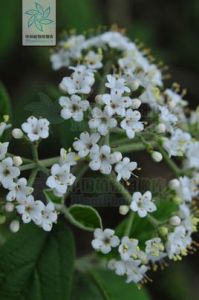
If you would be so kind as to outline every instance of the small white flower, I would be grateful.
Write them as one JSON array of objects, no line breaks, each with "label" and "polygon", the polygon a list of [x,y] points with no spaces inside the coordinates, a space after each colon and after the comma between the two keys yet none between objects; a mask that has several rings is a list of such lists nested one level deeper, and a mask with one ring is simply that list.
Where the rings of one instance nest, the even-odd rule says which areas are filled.
[{"label": "small white flower", "polygon": [[102,65],[103,67],[101,60],[102,62],[102,55],[93,51],[89,51],[85,57],[84,59],[85,63],[86,64],[88,68],[93,69],[98,69],[102,68]]},{"label": "small white flower", "polygon": [[71,173],[70,172],[70,168],[68,164],[61,165],[57,164],[54,164],[51,169],[51,175],[52,176],[48,177],[46,184],[48,184],[46,185],[53,189],[56,195],[61,196],[65,194],[67,190],[68,186],[70,186],[73,184],[75,180],[75,176]]},{"label": "small white flower", "polygon": [[130,159],[128,157],[124,157],[123,160],[116,164],[115,169],[115,170],[118,174],[117,176],[117,180],[120,181],[121,179],[128,180],[132,174],[132,173],[137,167],[137,163],[135,162],[130,162]]},{"label": "small white flower", "polygon": [[106,111],[105,110],[103,111],[97,107],[95,107],[92,111],[92,117],[89,121],[89,127],[92,129],[97,129],[100,134],[103,135],[107,135],[109,129],[115,128],[117,124],[117,122],[115,118],[110,117]]},{"label": "small white flower", "polygon": [[187,250],[186,249],[192,242],[192,240],[189,234],[187,234],[185,229],[183,226],[179,226],[175,228],[174,232],[173,232],[168,235],[168,239],[166,243],[166,248],[169,258],[172,259],[176,257],[177,258],[181,255],[185,255],[187,254]]},{"label": "small white flower", "polygon": [[3,187],[7,189],[11,189],[13,186],[13,179],[14,179],[20,175],[20,171],[18,167],[13,166],[13,161],[10,157],[5,159],[1,162],[0,163],[0,182],[3,186]]},{"label": "small white flower", "polygon": [[136,259],[137,258],[138,246],[138,240],[134,239],[128,239],[130,238],[126,236],[122,238],[121,243],[118,249],[119,252],[122,260],[126,261],[132,258]]},{"label": "small white flower", "polygon": [[61,113],[61,117],[64,119],[68,119],[72,118],[74,120],[78,122],[82,121],[84,116],[84,112],[89,108],[89,103],[87,100],[83,100],[77,95],[72,95],[71,98],[62,96],[59,100],[59,103],[62,108]]},{"label": "small white flower", "polygon": [[193,196],[192,183],[190,179],[186,176],[182,177],[178,177],[180,178],[178,180],[179,184],[178,186],[176,181],[176,187],[174,184],[172,187],[176,192],[179,197],[184,201],[186,202],[190,202],[191,201]]},{"label": "small white flower", "polygon": [[94,240],[92,240],[92,246],[94,249],[99,251],[105,254],[109,253],[111,250],[111,248],[117,247],[119,244],[119,238],[115,235],[113,234],[115,233],[114,230],[106,228],[103,232],[103,230],[99,228],[94,231]]},{"label": "small white flower", "polygon": [[28,223],[32,221],[36,223],[36,224],[40,224],[41,220],[41,211],[43,207],[43,203],[41,201],[37,200],[35,201],[32,195],[29,196],[21,201],[18,201],[19,204],[16,207],[17,212],[21,215],[22,215],[22,219],[24,223]]},{"label": "small white flower", "polygon": [[51,231],[54,222],[55,224],[57,220],[57,215],[54,204],[51,202],[46,205],[46,206],[44,205],[41,211],[41,215],[42,215],[41,219],[41,223],[39,225],[46,231]]},{"label": "small white flower", "polygon": [[60,84],[60,88],[64,91],[71,95],[74,94],[89,94],[91,90],[91,88],[95,81],[93,72],[87,68],[83,65],[80,65],[76,67],[71,67],[74,71],[70,77],[64,77],[61,82]]},{"label": "small white flower", "polygon": [[126,263],[126,269],[127,279],[127,283],[133,282],[136,283],[140,282],[144,277],[146,272],[147,272],[148,268],[147,266],[141,264],[140,260],[131,260],[127,262]]},{"label": "small white flower", "polygon": [[159,118],[160,123],[164,124],[166,127],[167,131],[171,131],[170,132],[173,130],[173,126],[176,125],[176,124],[178,120],[176,116],[170,112],[168,108],[165,106],[159,106],[160,115]]},{"label": "small white flower", "polygon": [[164,147],[170,156],[183,156],[188,147],[189,142],[190,144],[191,138],[191,137],[189,133],[185,132],[180,129],[176,129],[173,133],[170,139],[166,138],[164,140]]},{"label": "small white flower", "polygon": [[9,201],[18,200],[16,201],[21,201],[25,199],[26,199],[26,197],[32,193],[33,189],[32,187],[27,186],[27,180],[25,178],[21,178],[16,181],[18,182],[13,183],[12,187],[10,191],[7,195],[6,199]]},{"label": "small white flower", "polygon": [[75,152],[70,152],[66,153],[68,152],[63,148],[61,148],[60,153],[60,164],[62,165],[64,164],[69,166],[70,167],[76,165],[77,163],[78,156],[77,155]]},{"label": "small white flower", "polygon": [[4,143],[0,143],[0,160],[2,160],[6,157],[5,156],[7,153],[8,148],[9,144],[10,143],[6,142]]},{"label": "small white flower", "polygon": [[104,85],[107,87],[113,92],[121,95],[122,94],[126,92],[130,92],[130,90],[126,85],[125,79],[120,77],[117,75],[113,75],[109,74],[108,76],[107,74],[107,80],[108,82]]},{"label": "small white flower", "polygon": [[132,106],[133,100],[129,97],[121,96],[121,95],[114,92],[111,92],[111,94],[108,94],[98,95],[98,99],[100,97],[101,102],[105,104],[105,110],[109,116],[113,116],[115,114],[123,117],[125,116],[126,108]]},{"label": "small white flower", "polygon": [[80,139],[79,139],[73,143],[73,148],[77,151],[79,156],[82,157],[83,157],[87,156],[90,152],[90,151],[95,144],[99,141],[100,137],[101,136],[97,133],[93,133],[89,134],[88,132],[82,132],[80,135]]},{"label": "small white flower", "polygon": [[100,147],[98,145],[94,145],[96,146],[93,146],[90,152],[90,156],[91,160],[89,164],[90,168],[94,171],[101,170],[99,171],[103,174],[110,174],[112,169],[112,164],[114,164],[121,160],[122,158],[122,156],[120,152],[117,152],[111,153],[111,150],[109,146],[105,145],[104,145]]},{"label": "small white flower", "polygon": [[131,139],[135,137],[135,133],[138,132],[142,131],[144,128],[143,123],[139,121],[141,117],[141,116],[140,112],[136,110],[134,112],[132,109],[128,109],[126,112],[126,116],[125,117],[120,124],[122,129],[123,128],[126,132],[127,136]]},{"label": "small white flower", "polygon": [[130,207],[132,211],[137,212],[140,217],[142,218],[147,216],[147,213],[151,213],[157,210],[157,209],[156,205],[152,202],[152,195],[150,191],[148,191],[143,194],[143,195],[139,192],[135,192],[132,197],[132,201]]},{"label": "small white flower", "polygon": [[49,122],[48,120],[44,118],[38,119],[36,117],[32,116],[27,119],[27,122],[23,123],[21,127],[22,127],[23,131],[27,134],[28,137],[31,142],[37,141],[40,139],[46,139],[49,135]]},{"label": "small white flower", "polygon": [[161,239],[159,238],[154,238],[145,242],[146,245],[145,252],[147,255],[148,259],[154,262],[161,259],[167,255],[164,252],[164,246]]},{"label": "small white flower", "polygon": [[166,89],[164,93],[166,95],[167,101],[168,106],[172,109],[173,109],[177,106],[181,106],[183,107],[187,105],[187,101],[183,100],[181,95],[177,94],[177,93],[170,89]]},{"label": "small white flower", "polygon": [[199,142],[193,142],[189,144],[186,152],[186,158],[187,156],[186,165],[190,168],[194,168],[199,169]]}]

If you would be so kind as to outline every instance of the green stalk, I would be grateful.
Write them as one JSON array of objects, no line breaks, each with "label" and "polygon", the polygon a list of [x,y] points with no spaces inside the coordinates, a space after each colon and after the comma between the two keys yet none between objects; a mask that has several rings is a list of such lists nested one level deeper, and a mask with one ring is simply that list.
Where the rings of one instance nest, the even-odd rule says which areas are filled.
[{"label": "green stalk", "polygon": [[33,186],[34,183],[38,172],[38,169],[37,168],[33,170],[30,175],[28,182],[28,186]]},{"label": "green stalk", "polygon": [[135,215],[135,213],[133,212],[131,212],[128,218],[128,221],[126,229],[124,234],[125,236],[129,236],[131,231]]},{"label": "green stalk", "polygon": [[126,203],[131,203],[132,199],[131,195],[125,187],[118,181],[117,181],[116,177],[112,174],[106,176],[108,179],[112,184],[125,199],[128,202]]},{"label": "green stalk", "polygon": [[140,151],[145,149],[146,147],[143,143],[139,142],[141,143],[135,143],[124,145],[118,146],[120,147],[116,147],[115,146],[114,151],[118,151],[122,153],[127,153],[135,151]]},{"label": "green stalk", "polygon": [[182,173],[182,172],[172,159],[169,157],[167,153],[161,145],[158,145],[160,151],[163,156],[163,157],[168,165],[177,176],[181,175]]}]

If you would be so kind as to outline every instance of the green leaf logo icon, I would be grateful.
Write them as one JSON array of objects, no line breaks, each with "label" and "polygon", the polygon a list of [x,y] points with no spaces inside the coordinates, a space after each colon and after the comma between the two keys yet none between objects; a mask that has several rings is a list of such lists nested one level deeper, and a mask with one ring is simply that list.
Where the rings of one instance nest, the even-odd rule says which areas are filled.
[{"label": "green leaf logo icon", "polygon": [[46,26],[53,22],[55,22],[47,17],[49,17],[51,10],[50,6],[48,6],[45,10],[42,5],[37,2],[35,2],[35,8],[33,9],[31,9],[25,12],[25,14],[29,16],[28,21],[28,27],[35,26],[36,29],[42,32],[43,32],[43,26]]}]

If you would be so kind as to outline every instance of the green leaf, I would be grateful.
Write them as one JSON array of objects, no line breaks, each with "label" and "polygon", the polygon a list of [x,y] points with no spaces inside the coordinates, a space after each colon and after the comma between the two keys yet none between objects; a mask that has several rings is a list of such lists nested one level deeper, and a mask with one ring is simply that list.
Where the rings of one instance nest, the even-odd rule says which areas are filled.
[{"label": "green leaf", "polygon": [[43,28],[41,23],[39,22],[41,21],[35,20],[35,24],[36,28],[40,31],[43,31]]},{"label": "green leaf", "polygon": [[24,225],[22,229],[18,233],[14,235],[4,244],[0,250],[0,299],[5,300],[69,300],[72,284],[72,280],[74,265],[74,243],[73,238],[70,232],[62,222],[53,228],[52,232],[48,233],[32,224]]},{"label": "green leaf", "polygon": [[93,207],[84,205],[77,204],[70,207],[69,206],[68,212],[70,220],[73,224],[81,229],[89,231],[93,231],[94,229],[102,227],[102,223],[101,218],[99,214]]},{"label": "green leaf", "polygon": [[115,273],[105,270],[94,270],[90,272],[90,273],[95,283],[98,287],[100,290],[104,300],[131,300],[129,299],[138,300],[148,300],[150,299],[147,293],[144,289],[139,290],[137,286],[133,283],[129,283],[129,284],[126,283],[124,278],[114,274]]},{"label": "green leaf", "polygon": [[27,11],[26,10],[25,14],[30,15],[34,15],[38,13],[38,11],[33,9],[31,9]]},{"label": "green leaf", "polygon": [[57,101],[53,101],[50,97],[43,93],[39,93],[40,101],[29,103],[29,104],[25,106],[25,110],[32,112],[36,117],[43,117],[47,118],[50,122],[52,124],[59,124],[63,122],[63,120],[60,116],[60,107]]},{"label": "green leaf", "polygon": [[50,24],[51,23],[55,21],[48,19],[42,19],[40,22],[41,24],[46,25]]},{"label": "green leaf", "polygon": [[42,6],[37,2],[36,1],[35,5],[38,12],[43,15],[44,11]]},{"label": "green leaf", "polygon": [[96,300],[104,300],[103,296],[102,296],[101,292],[93,280],[92,277],[87,274],[85,274],[77,273],[74,279],[72,292],[71,299],[72,300],[91,300],[95,299]]},{"label": "green leaf", "polygon": [[49,202],[52,202],[56,204],[61,204],[63,199],[63,197],[59,197],[55,196],[52,190],[50,189],[44,189],[43,192],[46,198]]},{"label": "green leaf", "polygon": [[34,14],[33,16],[30,17],[28,21],[28,27],[31,27],[33,25],[35,18]]},{"label": "green leaf", "polygon": [[9,96],[5,88],[1,82],[0,83],[0,117],[2,118],[3,115],[9,115],[10,117],[11,113],[11,105]]},{"label": "green leaf", "polygon": [[48,8],[44,10],[43,16],[46,18],[49,16],[50,12],[50,5]]}]

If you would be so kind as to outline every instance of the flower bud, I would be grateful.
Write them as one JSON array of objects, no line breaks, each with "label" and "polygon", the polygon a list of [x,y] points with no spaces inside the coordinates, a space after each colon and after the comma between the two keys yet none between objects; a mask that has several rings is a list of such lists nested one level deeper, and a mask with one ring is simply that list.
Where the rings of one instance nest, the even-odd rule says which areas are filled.
[{"label": "flower bud", "polygon": [[15,233],[19,231],[20,227],[20,224],[18,220],[14,220],[10,223],[9,227],[11,231],[11,232]]},{"label": "flower bud", "polygon": [[162,236],[165,237],[168,235],[168,228],[164,226],[163,226],[159,228],[159,231]]},{"label": "flower bud", "polygon": [[6,219],[7,218],[3,215],[0,215],[0,225],[5,223]]},{"label": "flower bud", "polygon": [[8,212],[12,212],[14,209],[14,205],[11,203],[6,203],[5,207],[5,211]]},{"label": "flower bud", "polygon": [[152,155],[151,155],[153,159],[155,162],[159,162],[162,161],[163,158],[161,153],[156,151],[152,152]]},{"label": "flower bud", "polygon": [[179,226],[181,222],[181,220],[178,216],[174,216],[170,218],[169,223],[173,226]]},{"label": "flower bud", "polygon": [[14,156],[13,159],[14,165],[17,167],[21,166],[23,162],[21,157],[19,156]]},{"label": "flower bud", "polygon": [[4,122],[8,123],[6,122],[8,122],[10,118],[9,115],[3,115],[3,118]]},{"label": "flower bud", "polygon": [[180,205],[182,203],[182,199],[178,196],[174,196],[174,198],[172,199],[175,204]]},{"label": "flower bud", "polygon": [[179,189],[180,183],[178,179],[172,179],[169,183],[169,187],[174,190],[176,190],[178,187]]},{"label": "flower bud", "polygon": [[130,85],[130,86],[133,92],[134,91],[138,89],[140,85],[140,81],[138,80],[133,80]]},{"label": "flower bud", "polygon": [[126,215],[129,211],[129,206],[125,205],[121,205],[119,208],[119,213],[122,215]]},{"label": "flower bud", "polygon": [[133,102],[131,107],[133,108],[131,109],[138,109],[140,107],[141,103],[142,102],[138,99],[133,99]]},{"label": "flower bud", "polygon": [[17,128],[16,128],[12,130],[12,136],[16,139],[21,139],[23,137],[23,133],[21,129]]},{"label": "flower bud", "polygon": [[165,124],[161,123],[160,124],[156,126],[156,132],[159,133],[165,133],[166,129],[166,128]]}]

